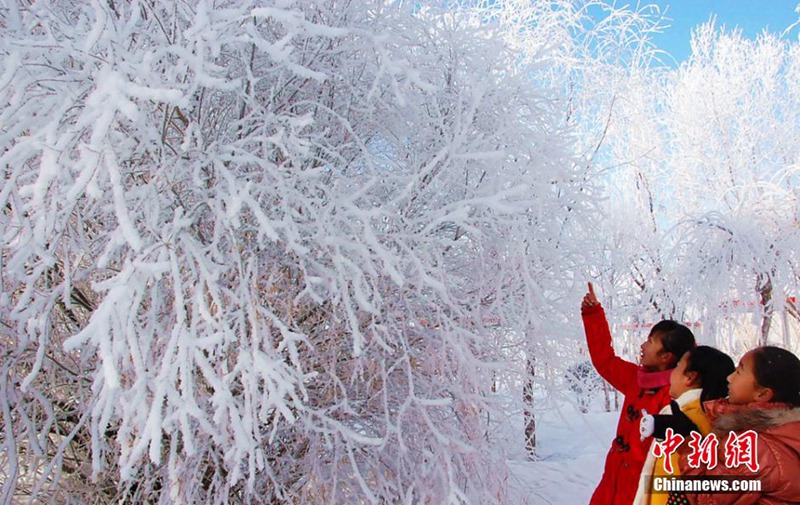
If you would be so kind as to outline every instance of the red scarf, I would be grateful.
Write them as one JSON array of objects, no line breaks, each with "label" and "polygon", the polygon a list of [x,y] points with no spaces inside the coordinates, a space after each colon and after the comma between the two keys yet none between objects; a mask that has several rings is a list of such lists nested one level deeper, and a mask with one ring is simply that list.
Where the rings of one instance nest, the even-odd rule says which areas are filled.
[{"label": "red scarf", "polygon": [[640,387],[644,389],[656,389],[670,384],[670,378],[672,369],[670,369],[658,372],[650,372],[640,366],[637,371],[637,380]]}]

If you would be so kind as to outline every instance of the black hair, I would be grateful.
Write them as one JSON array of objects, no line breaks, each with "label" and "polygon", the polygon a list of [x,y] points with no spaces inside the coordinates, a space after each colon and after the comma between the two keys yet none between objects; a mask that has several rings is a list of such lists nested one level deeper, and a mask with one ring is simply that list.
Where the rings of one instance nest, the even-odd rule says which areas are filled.
[{"label": "black hair", "polygon": [[702,388],[701,399],[701,407],[707,401],[726,397],[728,393],[727,377],[735,371],[735,365],[731,357],[725,353],[713,347],[707,346],[699,346],[688,351],[686,372],[696,372]]},{"label": "black hair", "polygon": [[753,364],[753,373],[758,384],[763,387],[770,388],[773,392],[772,401],[786,403],[794,407],[800,407],[800,359],[790,351],[774,346],[763,346],[752,350]]},{"label": "black hair", "polygon": [[670,368],[673,368],[682,357],[685,352],[695,347],[696,343],[694,335],[688,327],[673,320],[663,320],[653,326],[649,335],[653,335],[657,333],[661,335],[661,342],[665,351],[673,354],[674,360]]}]

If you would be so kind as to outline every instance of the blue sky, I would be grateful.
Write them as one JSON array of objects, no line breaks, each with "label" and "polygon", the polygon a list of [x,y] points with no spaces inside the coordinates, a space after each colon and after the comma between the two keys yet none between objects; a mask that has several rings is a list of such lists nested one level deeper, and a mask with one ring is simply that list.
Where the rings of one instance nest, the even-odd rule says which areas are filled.
[{"label": "blue sky", "polygon": [[[672,26],[654,38],[655,44],[672,55],[678,63],[687,59],[690,52],[690,36],[692,28],[709,20],[710,16],[716,15],[718,26],[725,25],[728,30],[738,25],[742,30],[745,37],[754,38],[766,28],[771,32],[780,33],[799,19],[795,10],[800,0],[641,0],[642,4],[653,3],[659,5],[663,12],[666,7],[667,17],[672,18],[668,23]],[[798,29],[796,26],[788,35],[796,40]]]}]

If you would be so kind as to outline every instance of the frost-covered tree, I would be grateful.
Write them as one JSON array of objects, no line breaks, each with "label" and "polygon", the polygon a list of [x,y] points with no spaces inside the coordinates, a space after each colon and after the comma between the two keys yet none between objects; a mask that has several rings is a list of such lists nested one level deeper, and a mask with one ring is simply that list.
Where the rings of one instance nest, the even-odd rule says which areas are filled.
[{"label": "frost-covered tree", "polygon": [[535,78],[548,51],[523,61],[498,31],[506,26],[487,14],[496,4],[473,9],[457,3],[434,7],[398,2],[239,2],[114,0],[106,2],[7,2],[1,13],[0,138],[2,261],[0,412],[2,416],[2,501],[217,503],[496,503],[505,501],[504,463],[485,437],[492,375],[507,359],[492,331],[522,334],[537,323],[543,276],[569,248],[562,236],[565,218],[580,221],[593,195],[578,191],[588,184],[572,154],[555,96]]},{"label": "frost-covered tree", "polygon": [[691,59],[670,78],[663,121],[670,134],[668,164],[674,169],[669,180],[672,190],[666,196],[681,204],[679,235],[684,276],[700,281],[692,290],[694,297],[702,301],[708,315],[732,309],[736,300],[753,307],[757,340],[743,344],[767,343],[774,314],[788,309],[797,318],[791,299],[800,289],[797,252],[800,248],[798,189],[800,178],[800,44],[765,32],[755,40],[747,40],[738,32],[727,33],[710,23],[698,28],[693,36]]},{"label": "frost-covered tree", "polygon": [[[652,35],[660,30],[665,18],[656,6],[640,4],[634,6],[599,2],[577,2],[572,4],[575,16],[563,18],[548,39],[558,53],[553,64],[540,77],[560,90],[562,96],[560,118],[574,136],[578,175],[587,198],[570,208],[577,212],[564,214],[560,244],[563,253],[548,256],[554,260],[544,284],[553,288],[546,293],[544,332],[544,346],[535,340],[528,354],[536,355],[538,382],[547,386],[548,396],[564,398],[555,386],[568,371],[570,365],[588,359],[577,304],[585,292],[587,279],[603,286],[604,299],[613,327],[619,318],[642,315],[644,311],[653,311],[648,292],[652,274],[660,260],[657,250],[632,247],[632,243],[649,244],[648,236],[657,232],[649,222],[642,191],[633,202],[617,197],[608,179],[617,167],[617,132],[628,131],[646,134],[640,127],[629,130],[627,111],[631,108],[630,97],[649,76],[659,53],[651,42]],[[521,39],[536,44],[538,40],[532,35]],[[538,20],[558,13],[537,13]],[[642,278],[648,281],[641,286],[636,285],[635,280]],[[592,219],[583,219],[582,212],[588,212]],[[530,19],[523,26],[535,25]],[[531,49],[524,54],[536,54]]]},{"label": "frost-covered tree", "polygon": [[[728,33],[711,23],[698,27],[693,36],[691,58],[676,69],[654,69],[629,82],[626,93],[622,94],[604,155],[609,159],[608,181],[612,197],[611,248],[622,261],[615,263],[632,269],[633,275],[619,276],[620,267],[608,272],[624,286],[637,286],[652,307],[646,315],[651,320],[666,316],[705,324],[708,337],[738,351],[769,340],[774,316],[780,313],[784,322],[797,318],[793,298],[800,287],[797,269],[798,233],[798,136],[800,132],[797,43],[768,33],[750,41],[737,32]],[[790,339],[785,323],[780,341],[791,347],[798,344]],[[744,311],[754,316],[743,321],[735,314]],[[733,339],[735,330],[753,337]],[[607,285],[616,283],[606,274]],[[646,261],[631,261],[634,256]]]}]

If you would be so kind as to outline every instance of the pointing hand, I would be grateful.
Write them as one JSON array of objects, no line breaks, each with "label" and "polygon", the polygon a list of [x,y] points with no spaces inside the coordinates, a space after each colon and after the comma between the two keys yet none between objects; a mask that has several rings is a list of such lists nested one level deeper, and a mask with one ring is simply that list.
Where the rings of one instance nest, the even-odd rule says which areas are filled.
[{"label": "pointing hand", "polygon": [[596,306],[600,304],[594,292],[593,284],[590,281],[588,284],[588,293],[584,297],[582,303],[582,310],[590,307]]}]

